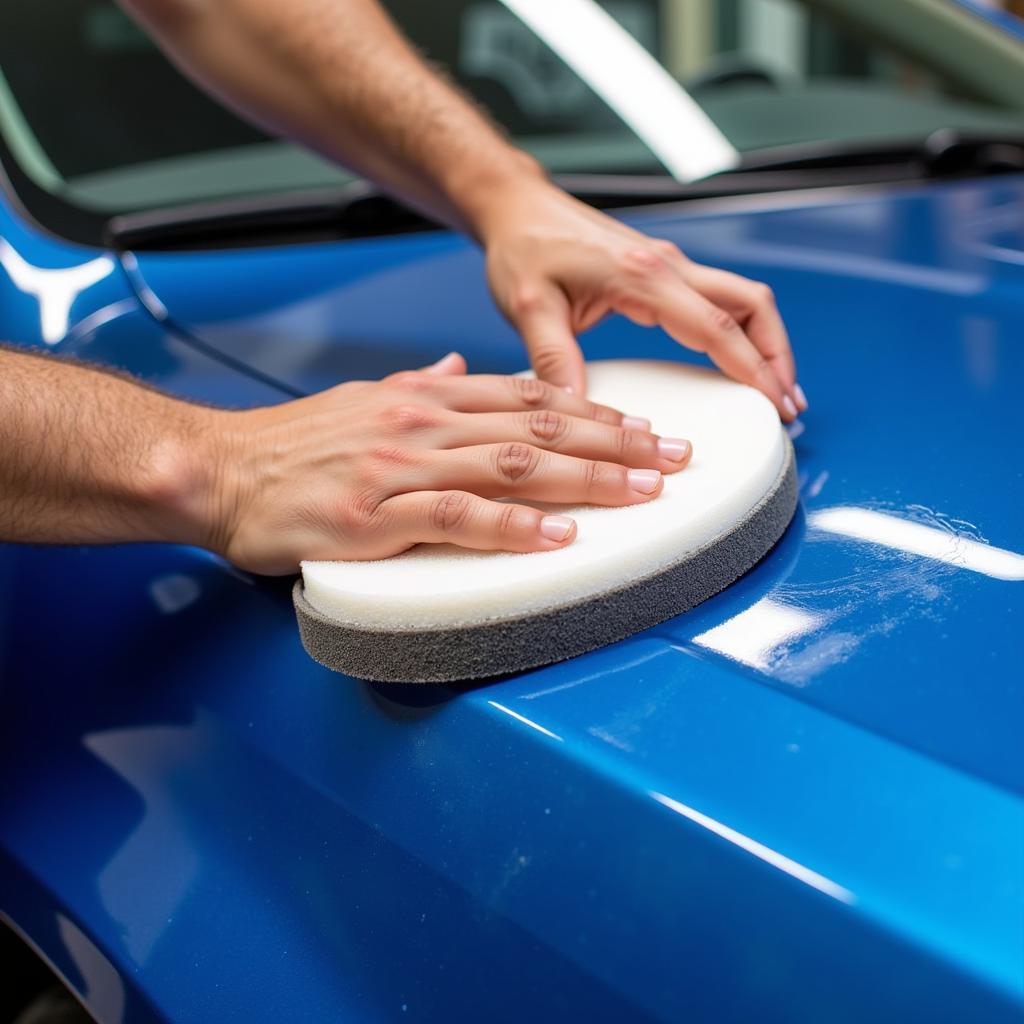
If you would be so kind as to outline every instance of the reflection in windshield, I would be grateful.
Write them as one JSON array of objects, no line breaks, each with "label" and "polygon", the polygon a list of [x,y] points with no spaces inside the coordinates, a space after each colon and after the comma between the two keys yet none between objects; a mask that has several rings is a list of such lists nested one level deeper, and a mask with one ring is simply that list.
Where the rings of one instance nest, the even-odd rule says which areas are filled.
[{"label": "reflection in windshield", "polygon": [[739,154],[711,120],[661,64],[593,0],[501,0],[622,118],[679,181],[693,181],[737,166]]}]

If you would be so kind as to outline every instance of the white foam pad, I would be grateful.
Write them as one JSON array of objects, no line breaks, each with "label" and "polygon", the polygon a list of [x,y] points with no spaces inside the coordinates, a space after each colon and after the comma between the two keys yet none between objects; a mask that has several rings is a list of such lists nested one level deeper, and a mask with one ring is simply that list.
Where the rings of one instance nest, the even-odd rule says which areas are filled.
[{"label": "white foam pad", "polygon": [[650,503],[624,508],[535,505],[572,516],[579,526],[576,542],[556,551],[526,554],[470,551],[450,545],[423,545],[382,561],[306,561],[302,565],[305,598],[316,611],[339,622],[369,629],[401,630],[465,625],[554,609],[619,587],[672,564],[741,522],[769,491],[781,471],[787,448],[775,408],[762,394],[709,370],[679,364],[632,360],[588,364],[589,398],[633,415],[650,417],[653,431],[663,436],[688,438],[693,443],[693,459],[684,471],[666,476],[663,493]]}]

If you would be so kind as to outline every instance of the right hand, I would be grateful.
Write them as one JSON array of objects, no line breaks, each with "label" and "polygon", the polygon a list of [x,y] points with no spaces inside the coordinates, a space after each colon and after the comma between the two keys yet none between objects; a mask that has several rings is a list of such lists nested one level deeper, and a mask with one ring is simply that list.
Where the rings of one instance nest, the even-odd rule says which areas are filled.
[{"label": "right hand", "polygon": [[291,573],[303,559],[354,560],[386,558],[419,543],[451,543],[474,549],[532,552],[561,548],[576,538],[573,520],[520,504],[491,500],[500,497],[552,502],[622,506],[647,502],[662,492],[662,474],[680,471],[690,459],[690,443],[650,434],[648,421],[593,403],[535,379],[467,374],[464,359],[453,353],[426,370],[399,373],[377,382],[351,382],[283,405],[238,412],[212,411],[219,481],[206,502],[207,544],[243,569],[266,574]]}]

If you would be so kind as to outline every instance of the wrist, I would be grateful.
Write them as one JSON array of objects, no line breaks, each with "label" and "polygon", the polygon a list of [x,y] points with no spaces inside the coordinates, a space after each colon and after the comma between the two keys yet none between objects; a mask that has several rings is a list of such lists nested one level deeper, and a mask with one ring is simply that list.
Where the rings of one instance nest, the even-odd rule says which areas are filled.
[{"label": "wrist", "polygon": [[518,205],[519,198],[551,191],[552,186],[542,166],[533,158],[524,152],[510,147],[508,158],[492,168],[483,170],[478,167],[469,172],[457,171],[448,184],[448,191],[464,220],[467,228],[480,244],[486,248],[490,238],[499,227],[503,212],[512,205]]},{"label": "wrist", "polygon": [[149,472],[141,474],[139,501],[155,540],[201,547],[223,554],[231,533],[236,502],[232,497],[233,490],[229,468],[234,461],[230,454],[236,435],[231,412],[175,402],[174,429],[170,430],[153,445],[149,459]]}]

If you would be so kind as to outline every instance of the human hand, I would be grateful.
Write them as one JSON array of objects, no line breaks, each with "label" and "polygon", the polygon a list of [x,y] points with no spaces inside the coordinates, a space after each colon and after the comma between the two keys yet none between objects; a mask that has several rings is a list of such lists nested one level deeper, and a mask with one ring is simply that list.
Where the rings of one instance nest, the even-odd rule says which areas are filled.
[{"label": "human hand", "polygon": [[769,287],[735,274],[695,263],[670,242],[649,237],[576,200],[550,184],[529,178],[494,196],[475,226],[486,251],[489,282],[498,306],[523,337],[538,377],[585,395],[584,362],[575,337],[614,311],[641,325],[661,327],[681,345],[707,354],[726,374],[765,393],[787,423],[808,407],[797,381],[789,340]]},{"label": "human hand", "polygon": [[279,406],[239,412],[209,410],[208,436],[215,438],[216,487],[205,504],[208,535],[203,542],[242,568],[271,575],[296,571],[300,559],[380,559],[422,542],[448,542],[471,548],[531,552],[561,548],[575,539],[575,523],[568,517],[494,499],[500,497],[624,507],[649,501],[663,490],[662,474],[682,470],[692,454],[688,441],[660,438],[649,432],[649,422],[591,402],[536,379],[466,374],[465,360],[453,353],[425,370],[396,374],[377,382],[352,382]]}]

